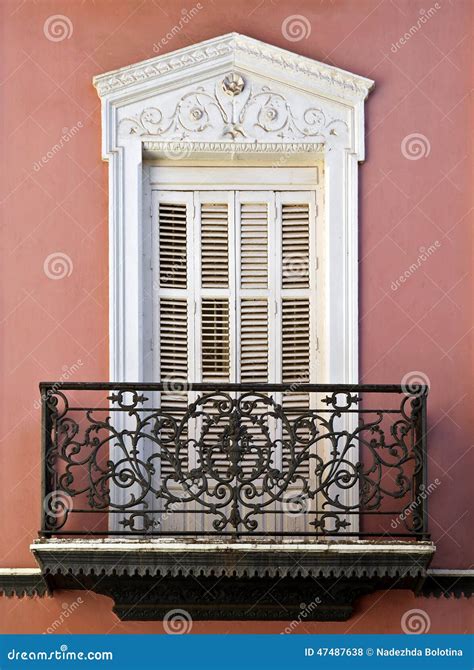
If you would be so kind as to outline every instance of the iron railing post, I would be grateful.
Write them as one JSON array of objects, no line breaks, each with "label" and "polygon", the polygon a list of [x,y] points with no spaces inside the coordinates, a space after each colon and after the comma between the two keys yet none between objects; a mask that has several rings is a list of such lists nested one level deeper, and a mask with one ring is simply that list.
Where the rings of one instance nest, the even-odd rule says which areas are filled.
[{"label": "iron railing post", "polygon": [[41,507],[40,530],[40,535],[44,537],[50,537],[52,534],[47,532],[47,524],[46,520],[47,514],[46,508],[47,498],[50,493],[48,484],[47,469],[47,461],[48,455],[51,449],[51,435],[52,429],[51,410],[48,402],[49,394],[51,387],[42,383],[40,385],[41,411]]},{"label": "iron railing post", "polygon": [[[424,491],[426,492],[428,483],[427,479],[427,390],[421,395],[421,404],[419,422],[420,420],[422,469],[422,479]],[[423,539],[429,539],[428,526],[428,499],[425,495],[422,511],[422,525]]]}]

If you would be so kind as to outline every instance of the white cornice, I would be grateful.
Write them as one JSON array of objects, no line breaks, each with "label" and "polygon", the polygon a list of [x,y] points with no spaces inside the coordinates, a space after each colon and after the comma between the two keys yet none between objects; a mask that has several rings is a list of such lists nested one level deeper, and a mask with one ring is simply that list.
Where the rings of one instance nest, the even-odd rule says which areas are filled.
[{"label": "white cornice", "polygon": [[338,98],[347,97],[365,99],[375,83],[371,80],[348,72],[237,33],[230,33],[170,53],[159,56],[116,70],[96,76],[93,81],[100,97],[104,98],[119,91],[124,94],[138,85],[143,85],[171,72],[183,71],[183,76],[187,76],[192,69],[207,63],[215,64],[220,60],[226,61],[229,66],[237,68],[244,65],[246,61],[264,74],[269,65],[304,76],[313,81],[313,86],[319,84],[330,88]]}]

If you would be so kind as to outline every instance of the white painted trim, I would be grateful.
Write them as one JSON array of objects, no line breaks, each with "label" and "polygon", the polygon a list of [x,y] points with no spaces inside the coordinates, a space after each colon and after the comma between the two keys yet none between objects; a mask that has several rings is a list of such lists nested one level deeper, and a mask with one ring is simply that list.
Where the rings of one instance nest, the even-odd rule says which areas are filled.
[{"label": "white painted trim", "polygon": [[427,574],[435,577],[437,576],[441,577],[445,576],[450,577],[474,577],[474,569],[437,569],[433,568],[427,570]]},{"label": "white painted trim", "polygon": [[220,166],[209,166],[205,164],[197,166],[150,166],[150,185],[152,189],[207,191],[233,190],[246,191],[264,191],[314,190],[318,180],[318,166],[294,167],[280,167],[274,168],[240,165],[230,167],[224,159]]},{"label": "white painted trim", "polygon": [[291,78],[298,81],[307,79],[315,86],[343,100],[351,98],[354,102],[365,99],[375,83],[371,80],[330,65],[324,64],[238,33],[233,32],[169,53],[96,76],[93,81],[101,97],[134,93],[146,90],[158,78],[165,78],[170,74],[179,76],[180,71],[200,70],[200,66],[208,67],[210,62],[218,66],[223,62],[235,67],[239,65],[256,63],[260,69],[267,71],[269,76],[275,71],[285,70]]},{"label": "white painted trim", "polygon": [[103,552],[120,550],[121,553],[133,552],[176,553],[180,551],[186,554],[204,552],[217,552],[245,554],[258,551],[267,552],[271,549],[276,552],[314,554],[360,554],[364,556],[368,554],[383,553],[394,555],[406,555],[408,549],[410,554],[428,555],[434,553],[434,545],[430,542],[376,542],[357,540],[350,542],[337,541],[331,542],[294,543],[290,542],[280,543],[265,543],[194,542],[190,543],[182,541],[171,542],[167,540],[139,540],[133,541],[124,538],[108,539],[101,540],[37,540],[29,546],[33,554],[51,552],[89,552],[94,549]]},{"label": "white painted trim", "polygon": [[35,576],[41,576],[42,572],[40,568],[0,568],[0,577],[4,577],[4,576],[8,577]]},{"label": "white painted trim", "polygon": [[[312,156],[324,157],[325,231],[324,276],[328,318],[325,335],[328,365],[323,383],[356,383],[358,379],[358,255],[357,162],[364,159],[364,100],[373,85],[372,81],[233,33],[97,77],[94,81],[102,101],[102,121],[103,155],[109,162],[110,358],[110,380],[115,381],[140,381],[144,379],[143,360],[142,247],[143,157],[163,158],[169,162],[175,158],[203,155],[207,158],[240,162],[242,156],[275,156],[284,163],[286,157],[294,165],[307,165]],[[239,71],[245,82],[242,98],[226,96],[222,89],[223,78],[231,71]],[[233,113],[240,106],[243,121]],[[216,111],[217,99],[223,111]]]}]

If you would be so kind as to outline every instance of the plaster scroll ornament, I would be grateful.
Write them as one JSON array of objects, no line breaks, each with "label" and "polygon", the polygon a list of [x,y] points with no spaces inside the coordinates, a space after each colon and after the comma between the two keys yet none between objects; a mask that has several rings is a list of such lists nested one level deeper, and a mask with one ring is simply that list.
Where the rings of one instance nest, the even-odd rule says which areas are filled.
[{"label": "plaster scroll ornament", "polygon": [[267,140],[272,136],[280,140],[291,141],[310,139],[316,142],[334,143],[337,138],[345,138],[348,129],[347,124],[343,119],[331,117],[320,108],[308,107],[301,112],[296,113],[284,93],[273,90],[266,85],[255,88],[238,73],[231,73],[207,89],[203,85],[182,95],[175,104],[174,111],[165,119],[160,107],[154,106],[146,107],[136,115],[124,118],[119,122],[119,131],[121,135],[152,135],[162,140],[179,141],[202,139],[202,134],[208,130],[215,130],[216,138],[229,138],[233,141],[244,139],[248,141]]}]

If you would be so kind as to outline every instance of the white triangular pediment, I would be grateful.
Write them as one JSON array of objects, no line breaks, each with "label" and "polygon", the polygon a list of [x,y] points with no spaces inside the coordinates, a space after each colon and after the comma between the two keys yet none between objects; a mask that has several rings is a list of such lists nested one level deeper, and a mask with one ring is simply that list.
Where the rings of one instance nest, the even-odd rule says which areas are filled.
[{"label": "white triangular pediment", "polygon": [[227,142],[243,144],[324,144],[328,147],[344,148],[357,154],[359,160],[363,160],[363,103],[374,82],[370,80],[236,33],[232,33],[95,77],[94,83],[103,102],[104,116],[104,155],[108,154],[127,136],[143,136],[143,140],[177,143],[215,142],[225,150]]},{"label": "white triangular pediment", "polygon": [[364,99],[373,86],[374,81],[343,70],[237,33],[230,33],[173,52],[151,58],[95,77],[94,83],[101,98],[116,92],[129,93],[136,87],[140,88],[164,78],[172,73],[179,73],[183,80],[195,71],[217,66],[222,63],[231,68],[251,68],[257,73],[267,76],[286,78],[290,72],[292,77],[297,76],[299,81],[306,79],[306,85],[315,89],[319,87],[325,91],[331,90],[333,95],[342,99]]}]

